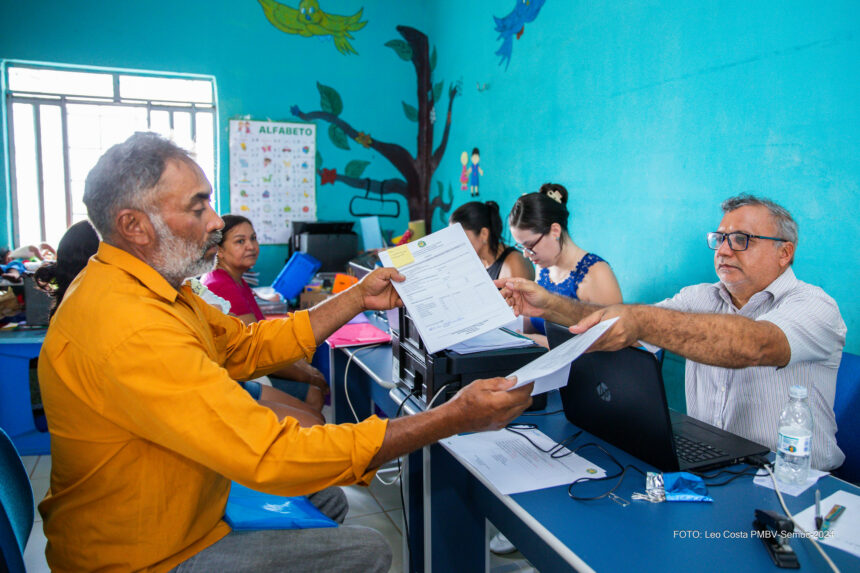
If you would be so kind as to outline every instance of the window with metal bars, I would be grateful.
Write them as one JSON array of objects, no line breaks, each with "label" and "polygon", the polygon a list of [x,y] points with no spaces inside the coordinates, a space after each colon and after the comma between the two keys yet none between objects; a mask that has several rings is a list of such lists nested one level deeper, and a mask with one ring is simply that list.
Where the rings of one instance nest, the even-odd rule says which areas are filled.
[{"label": "window with metal bars", "polygon": [[211,76],[189,75],[59,66],[6,60],[2,65],[8,145],[7,156],[10,186],[8,204],[12,211],[12,242],[14,246],[44,242],[56,245],[68,227],[87,216],[83,202],[84,182],[89,171],[108,148],[124,140],[136,131],[153,131],[164,135],[192,153],[213,186],[217,188],[217,124],[215,79]]}]

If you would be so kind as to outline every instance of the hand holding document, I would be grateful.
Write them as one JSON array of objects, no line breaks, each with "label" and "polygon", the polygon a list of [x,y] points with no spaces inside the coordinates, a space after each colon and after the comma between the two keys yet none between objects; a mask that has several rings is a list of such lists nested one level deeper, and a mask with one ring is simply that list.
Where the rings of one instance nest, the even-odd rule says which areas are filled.
[{"label": "hand holding document", "polygon": [[395,267],[407,280],[393,284],[408,310],[428,351],[432,353],[502,326],[514,320],[514,314],[494,285],[460,225],[456,224],[409,243],[379,253],[380,260],[385,267]]},{"label": "hand holding document", "polygon": [[518,388],[534,380],[535,384],[532,396],[557,388],[564,386],[567,382],[570,364],[581,355],[617,321],[617,317],[599,323],[583,333],[568,340],[507,376],[508,378],[517,377],[517,382],[512,388]]}]

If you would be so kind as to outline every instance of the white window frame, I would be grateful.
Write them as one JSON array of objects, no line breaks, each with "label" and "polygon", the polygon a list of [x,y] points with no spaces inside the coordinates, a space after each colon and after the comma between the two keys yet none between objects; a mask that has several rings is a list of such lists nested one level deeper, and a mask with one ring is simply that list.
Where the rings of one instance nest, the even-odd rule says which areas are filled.
[{"label": "white window frame", "polygon": [[[33,105],[36,162],[42,242],[46,240],[46,214],[41,136],[40,109],[44,106],[59,107],[62,127],[63,178],[65,189],[65,216],[66,228],[76,222],[73,218],[72,186],[70,173],[67,105],[78,105],[119,106],[145,108],[148,128],[152,129],[152,112],[167,112],[171,131],[174,124],[174,113],[190,113],[192,141],[197,141],[196,112],[211,112],[213,118],[214,156],[213,161],[212,184],[214,189],[219,189],[220,136],[216,80],[214,76],[198,74],[184,74],[117,68],[82,66],[14,60],[0,60],[0,77],[4,102],[2,109],[2,128],[5,157],[7,245],[20,246],[17,187],[13,106],[21,103]],[[50,93],[11,91],[9,84],[9,70],[14,67],[105,74],[113,77],[113,97],[97,97]],[[189,101],[171,101],[120,97],[120,76],[137,76],[191,80],[202,80],[211,82],[212,90],[211,104]],[[213,194],[213,203],[217,201],[218,192]]]}]

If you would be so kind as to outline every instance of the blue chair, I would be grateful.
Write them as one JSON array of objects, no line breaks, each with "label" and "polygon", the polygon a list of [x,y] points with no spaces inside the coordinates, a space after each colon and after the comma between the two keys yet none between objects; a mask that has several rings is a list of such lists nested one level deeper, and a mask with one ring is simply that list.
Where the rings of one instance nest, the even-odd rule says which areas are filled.
[{"label": "blue chair", "polygon": [[842,359],[838,370],[834,410],[838,430],[836,435],[837,443],[845,454],[846,458],[842,466],[832,473],[837,477],[860,485],[860,414],[860,360],[860,356],[843,352]]},{"label": "blue chair", "polygon": [[9,436],[0,428],[0,570],[6,570],[10,573],[25,573],[23,553],[34,523],[34,497],[24,465]]}]

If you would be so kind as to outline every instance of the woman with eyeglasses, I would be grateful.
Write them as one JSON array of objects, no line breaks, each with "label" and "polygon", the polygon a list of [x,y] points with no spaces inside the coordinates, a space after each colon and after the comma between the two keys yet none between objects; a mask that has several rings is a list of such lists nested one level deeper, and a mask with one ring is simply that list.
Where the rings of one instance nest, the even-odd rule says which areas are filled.
[{"label": "woman with eyeglasses", "polygon": [[[567,228],[569,213],[566,207],[568,191],[561,184],[547,183],[542,185],[539,192],[523,195],[515,203],[510,213],[508,221],[512,235],[523,252],[537,267],[538,277],[536,282],[551,292],[586,302],[604,305],[622,303],[622,296],[618,282],[609,264],[602,258],[579,247],[572,239]],[[532,318],[531,323],[537,333],[544,335],[543,319]],[[545,336],[534,338],[546,346]]]},{"label": "woman with eyeglasses", "polygon": [[465,204],[456,209],[449,218],[449,225],[459,223],[463,228],[469,240],[491,278],[491,279],[521,277],[530,280],[534,280],[534,268],[515,247],[505,245],[501,239],[502,223],[498,204],[492,201],[482,202],[473,201]]}]

